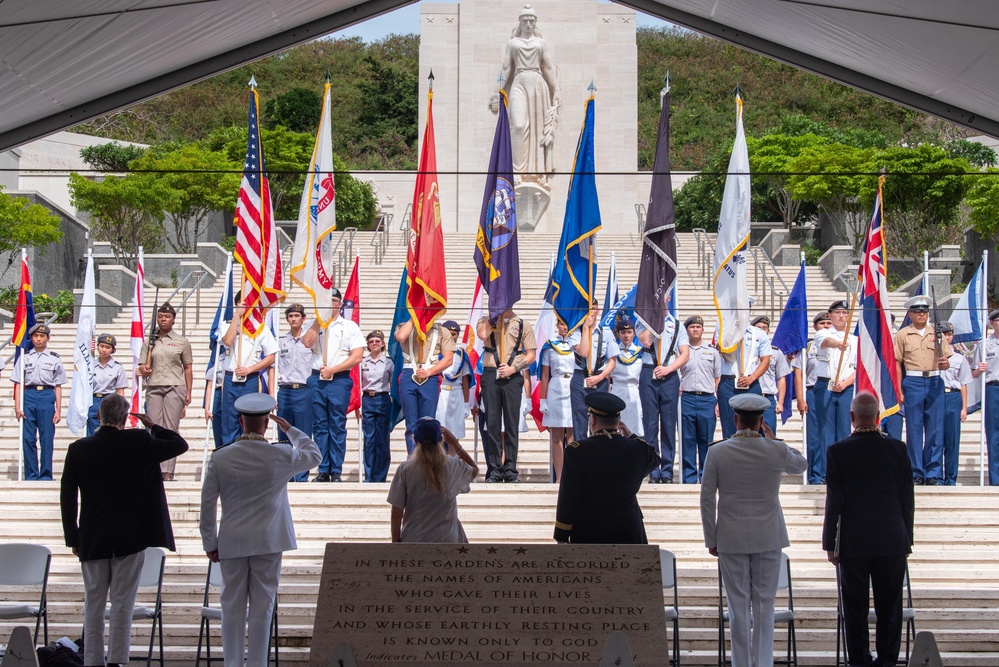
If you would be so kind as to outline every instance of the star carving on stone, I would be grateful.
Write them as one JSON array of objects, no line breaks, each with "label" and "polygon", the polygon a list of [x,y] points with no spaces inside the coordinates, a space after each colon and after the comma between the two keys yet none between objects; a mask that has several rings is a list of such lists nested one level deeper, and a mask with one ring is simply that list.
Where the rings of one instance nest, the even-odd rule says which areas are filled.
[{"label": "star carving on stone", "polygon": [[458,549],[458,553],[463,555],[468,553],[469,549],[467,547],[463,546]]},{"label": "star carving on stone", "polygon": [[521,555],[526,554],[527,549],[521,546],[515,550],[516,553]]},{"label": "star carving on stone", "polygon": [[488,554],[492,555],[497,553],[498,551],[499,550],[495,547],[490,547],[487,551]]}]

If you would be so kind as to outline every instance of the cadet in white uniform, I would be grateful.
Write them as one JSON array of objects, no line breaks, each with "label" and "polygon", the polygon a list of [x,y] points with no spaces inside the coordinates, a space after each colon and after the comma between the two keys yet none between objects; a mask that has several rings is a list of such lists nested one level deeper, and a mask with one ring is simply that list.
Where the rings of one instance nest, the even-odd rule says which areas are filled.
[{"label": "cadet in white uniform", "polygon": [[983,402],[988,455],[988,472],[989,484],[993,486],[999,485],[999,309],[989,312],[989,322],[993,332],[976,347],[974,358],[975,366],[972,374],[976,379],[985,373],[985,395],[981,398]]},{"label": "cadet in white uniform", "polygon": [[751,393],[762,396],[762,390],[759,380],[769,367],[772,348],[769,338],[763,331],[754,326],[749,326],[735,351],[729,354],[722,354],[721,378],[718,387],[718,405],[723,437],[730,438],[735,431],[734,412],[730,406],[730,398],[745,393]]},{"label": "cadet in white uniform", "polygon": [[681,374],[680,388],[681,392],[682,480],[684,484],[697,483],[701,480],[708,445],[714,438],[717,420],[717,400],[716,396],[721,374],[721,356],[717,349],[703,340],[703,319],[697,315],[687,318],[684,324],[689,340],[689,358],[680,370]]},{"label": "cadet in white uniform", "polygon": [[549,430],[551,458],[556,481],[561,477],[563,449],[568,443],[573,441],[573,428],[570,392],[570,385],[575,367],[575,357],[573,353],[574,341],[578,339],[578,335],[569,336],[567,326],[561,321],[556,321],[557,337],[546,341],[540,352],[541,366],[541,376],[539,386],[539,408],[543,415],[542,424]]},{"label": "cadet in white uniform", "polygon": [[[775,434],[777,430],[777,417],[778,411],[782,411],[786,387],[786,376],[792,372],[786,357],[780,349],[771,345],[771,351],[770,362],[765,372],[760,379],[762,395],[770,401],[772,407],[764,413],[764,420]],[[770,319],[766,316],[757,316],[751,323],[769,336],[770,326]]]},{"label": "cadet in white uniform", "polygon": [[949,368],[941,372],[944,383],[945,403],[943,461],[944,472],[943,485],[955,486],[958,473],[958,466],[961,431],[961,424],[967,419],[967,385],[973,381],[972,373],[967,358],[952,347],[954,335],[952,323],[943,320],[938,326],[948,344],[951,345],[952,354],[949,358]]},{"label": "cadet in white uniform", "polygon": [[[223,656],[225,667],[243,667],[246,648],[246,667],[266,667],[271,619],[281,570],[282,552],[297,548],[287,489],[290,478],[319,464],[321,455],[315,442],[283,419],[270,414],[277,404],[273,397],[259,393],[242,396],[235,404],[244,433],[234,442],[213,452],[206,471],[201,500],[200,531],[205,552],[209,559],[219,563],[223,580],[221,595]],[[270,418],[287,434],[290,443],[270,443],[265,436]],[[219,500],[222,507],[221,523],[217,526],[216,519]]]},{"label": "cadet in white uniform", "polygon": [[113,393],[124,396],[124,391],[129,385],[129,380],[121,363],[111,357],[116,349],[116,339],[112,334],[102,333],[97,338],[96,345],[98,356],[93,367],[93,402],[88,412],[87,431],[87,436],[93,435],[100,425],[99,412],[99,406],[104,397]]},{"label": "cadet in white uniform", "polygon": [[640,382],[642,370],[642,359],[644,348],[635,342],[634,322],[629,317],[622,317],[615,325],[620,352],[610,376],[611,382],[611,393],[623,399],[626,405],[620,416],[620,420],[631,430],[632,434],[640,438],[644,436],[644,430],[641,406]]},{"label": "cadet in white uniform", "polygon": [[231,443],[241,434],[237,413],[233,406],[238,397],[262,391],[261,374],[267,372],[273,365],[279,345],[266,325],[262,325],[256,336],[251,338],[243,331],[242,322],[247,306],[245,302],[234,310],[233,318],[220,342],[226,349],[225,357],[220,362],[224,371],[221,413],[222,421],[222,438],[224,443]]},{"label": "cadet in white uniform", "polygon": [[[829,315],[833,326],[816,333],[814,344],[827,353],[827,363],[818,365],[817,376],[817,383],[825,382],[828,387],[824,409],[825,420],[822,429],[825,447],[846,438],[852,433],[850,408],[855,392],[854,382],[856,377],[857,336],[846,332],[849,308],[845,300],[839,300],[830,304]],[[843,355],[842,365],[839,361]]]},{"label": "cadet in white uniform", "polygon": [[441,372],[441,386],[436,411],[436,419],[459,440],[465,437],[465,420],[470,413],[469,398],[472,374],[469,359],[466,352],[458,342],[460,327],[454,320],[447,320],[441,326],[441,335],[450,335],[455,347],[451,366]]},{"label": "cadet in white uniform", "polygon": [[[799,352],[791,363],[795,376],[798,412],[806,418],[806,428],[808,469],[807,478],[808,484],[825,484],[826,466],[826,448],[821,431],[824,420],[825,393],[828,388],[828,383],[817,383],[817,370],[820,363],[828,363],[828,352],[820,348],[811,340],[804,351]],[[824,311],[813,317],[813,328],[816,333],[832,326],[828,313]]]}]

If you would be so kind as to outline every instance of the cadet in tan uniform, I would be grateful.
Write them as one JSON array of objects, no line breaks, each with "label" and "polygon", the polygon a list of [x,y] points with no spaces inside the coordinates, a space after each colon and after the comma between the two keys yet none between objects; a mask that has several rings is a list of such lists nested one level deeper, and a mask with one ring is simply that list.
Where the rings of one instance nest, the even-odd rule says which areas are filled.
[{"label": "cadet in tan uniform", "polygon": [[456,347],[453,337],[437,323],[430,330],[425,341],[421,345],[411,319],[398,325],[394,333],[395,340],[402,346],[404,364],[399,376],[399,399],[402,405],[406,428],[405,434],[408,453],[413,453],[415,446],[412,434],[417,421],[424,417],[435,418],[440,391],[440,373],[451,367]]}]

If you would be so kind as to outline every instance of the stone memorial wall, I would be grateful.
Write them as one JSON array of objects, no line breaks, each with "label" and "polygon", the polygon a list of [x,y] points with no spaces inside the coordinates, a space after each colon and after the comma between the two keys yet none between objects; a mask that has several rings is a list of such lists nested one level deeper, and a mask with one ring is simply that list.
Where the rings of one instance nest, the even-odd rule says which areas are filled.
[{"label": "stone memorial wall", "polygon": [[626,633],[637,665],[660,665],[668,654],[658,547],[646,545],[332,544],[327,545],[317,606],[310,659],[310,665],[327,667],[338,644],[350,643],[358,665],[438,665],[447,664],[511,666],[599,663],[609,634],[615,630]]}]

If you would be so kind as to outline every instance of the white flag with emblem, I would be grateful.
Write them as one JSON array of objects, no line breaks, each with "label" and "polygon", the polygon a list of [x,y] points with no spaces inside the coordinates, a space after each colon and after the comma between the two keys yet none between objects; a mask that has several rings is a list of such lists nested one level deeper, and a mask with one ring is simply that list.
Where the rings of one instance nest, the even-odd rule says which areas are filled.
[{"label": "white flag with emblem", "polygon": [[76,339],[73,353],[75,369],[72,382],[67,419],[67,425],[73,434],[79,435],[86,426],[89,410],[92,404],[94,391],[93,383],[94,363],[91,346],[95,330],[95,320],[96,300],[93,261],[92,255],[88,251],[84,288],[77,323]]},{"label": "white flag with emblem", "polygon": [[326,83],[321,115],[315,146],[301,201],[297,231],[289,276],[312,297],[316,317],[324,328],[332,318],[331,293],[333,282],[332,233],[336,228],[335,193],[331,124],[330,84]]}]

